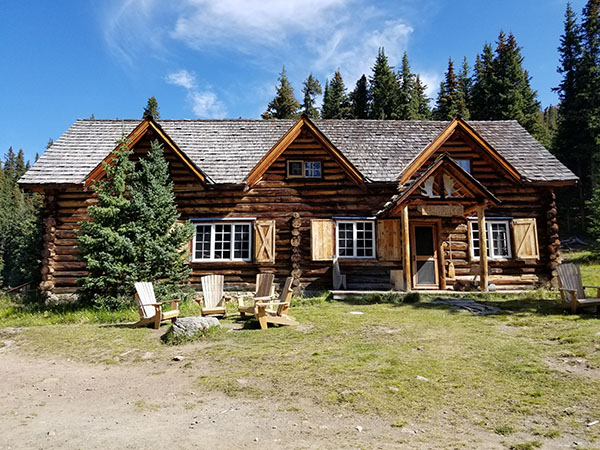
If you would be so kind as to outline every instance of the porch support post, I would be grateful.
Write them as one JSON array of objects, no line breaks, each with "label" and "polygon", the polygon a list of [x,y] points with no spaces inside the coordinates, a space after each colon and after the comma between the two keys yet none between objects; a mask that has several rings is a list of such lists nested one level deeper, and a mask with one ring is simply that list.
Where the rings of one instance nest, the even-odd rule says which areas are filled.
[{"label": "porch support post", "polygon": [[411,273],[410,250],[410,239],[409,226],[408,209],[408,205],[404,205],[401,209],[402,229],[403,262],[404,275],[405,281],[405,290],[410,292],[412,283],[411,282]]},{"label": "porch support post", "polygon": [[488,291],[488,259],[486,222],[485,219],[484,206],[477,206],[477,214],[479,234],[480,272],[480,291]]}]

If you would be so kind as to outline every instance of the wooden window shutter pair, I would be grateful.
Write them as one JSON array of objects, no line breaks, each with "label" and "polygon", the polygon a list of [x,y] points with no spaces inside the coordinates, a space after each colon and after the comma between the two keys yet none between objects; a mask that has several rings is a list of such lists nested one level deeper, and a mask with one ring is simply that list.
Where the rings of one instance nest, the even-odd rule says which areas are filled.
[{"label": "wooden window shutter pair", "polygon": [[[395,261],[402,260],[401,231],[401,219],[386,219],[377,221],[377,235],[376,233],[377,254],[380,260],[385,261]],[[312,259],[315,261],[332,261],[335,254],[335,225],[333,220],[327,219],[311,219],[311,241]]]},{"label": "wooden window shutter pair", "polygon": [[514,244],[513,247],[513,254],[515,258],[522,259],[539,259],[539,251],[537,234],[536,219],[534,218],[528,218],[524,219],[512,219],[512,231]]},{"label": "wooden window shutter pair", "polygon": [[257,220],[254,225],[254,261],[258,263],[275,263],[275,239],[276,237],[275,220]]},{"label": "wooden window shutter pair", "polygon": [[398,261],[402,260],[402,243],[401,239],[402,231],[400,219],[385,219],[377,221],[377,256],[380,261]]}]

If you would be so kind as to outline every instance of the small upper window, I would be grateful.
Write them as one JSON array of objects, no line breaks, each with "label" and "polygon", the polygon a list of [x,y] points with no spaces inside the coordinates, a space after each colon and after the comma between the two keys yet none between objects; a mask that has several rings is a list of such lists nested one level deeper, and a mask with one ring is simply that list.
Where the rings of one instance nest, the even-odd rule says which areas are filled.
[{"label": "small upper window", "polygon": [[456,160],[455,160],[458,165],[463,168],[466,172],[470,174],[471,172],[471,161],[467,159],[458,159]]},{"label": "small upper window", "polygon": [[287,178],[322,178],[322,165],[321,161],[311,161],[289,160],[287,163]]}]

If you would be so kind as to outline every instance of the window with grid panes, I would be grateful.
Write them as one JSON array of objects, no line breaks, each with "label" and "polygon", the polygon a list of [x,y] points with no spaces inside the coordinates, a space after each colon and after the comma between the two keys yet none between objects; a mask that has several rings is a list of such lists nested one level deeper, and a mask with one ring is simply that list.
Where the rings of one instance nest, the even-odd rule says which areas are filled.
[{"label": "window with grid panes", "polygon": [[[486,238],[489,258],[510,258],[511,254],[509,230],[509,221],[500,221],[486,220]],[[480,254],[480,236],[478,222],[472,220],[471,225],[471,250],[473,258],[479,258]]]},{"label": "window with grid panes", "polygon": [[196,225],[196,231],[193,245],[194,251],[192,261],[218,260],[225,261],[247,261],[251,260],[251,235],[252,223],[204,223]]},{"label": "window with grid panes", "polygon": [[351,258],[371,258],[375,257],[375,230],[373,221],[337,221],[337,255],[342,258],[344,257]]}]

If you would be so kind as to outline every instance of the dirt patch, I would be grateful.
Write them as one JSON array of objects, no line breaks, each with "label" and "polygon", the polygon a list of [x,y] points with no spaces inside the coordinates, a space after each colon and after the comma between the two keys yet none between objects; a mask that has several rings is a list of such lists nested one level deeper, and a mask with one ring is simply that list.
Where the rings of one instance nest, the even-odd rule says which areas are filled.
[{"label": "dirt patch", "polygon": [[589,362],[584,358],[566,357],[564,358],[554,358],[556,359],[546,358],[545,361],[551,369],[559,372],[582,376],[600,380],[600,368],[590,367]]}]

